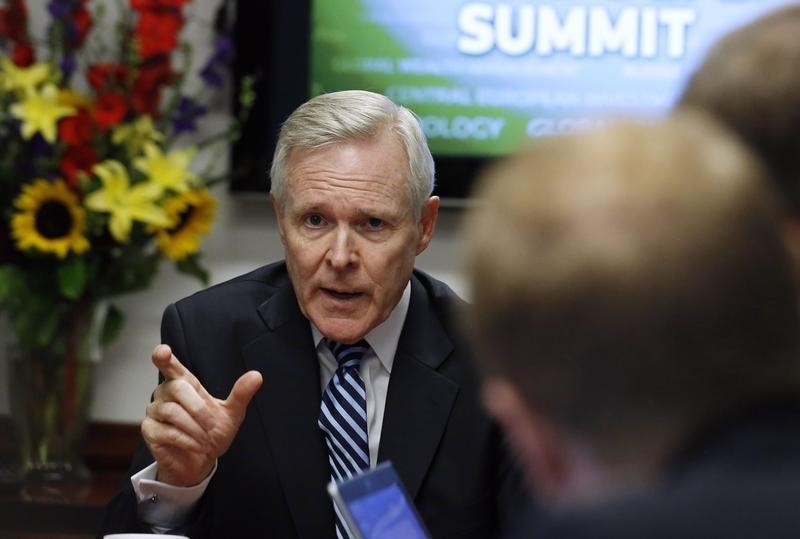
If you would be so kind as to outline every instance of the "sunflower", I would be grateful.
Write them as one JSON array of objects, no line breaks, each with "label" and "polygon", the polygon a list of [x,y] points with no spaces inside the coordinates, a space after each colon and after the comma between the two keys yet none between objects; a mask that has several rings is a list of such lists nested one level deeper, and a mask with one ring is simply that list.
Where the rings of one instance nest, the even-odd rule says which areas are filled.
[{"label": "sunflower", "polygon": [[165,203],[164,208],[172,221],[172,226],[163,228],[151,227],[156,235],[156,243],[160,250],[169,258],[176,261],[181,260],[192,254],[198,252],[201,237],[210,231],[216,208],[216,201],[210,194],[206,188],[201,190],[184,192],[173,197]]},{"label": "sunflower", "polygon": [[24,187],[21,194],[16,198],[14,205],[17,211],[11,218],[11,234],[20,250],[36,249],[45,253],[54,253],[61,259],[65,258],[70,250],[77,254],[84,252],[90,248],[89,240],[83,234],[85,211],[80,205],[78,198],[61,179],[54,182],[43,179],[38,179]]}]

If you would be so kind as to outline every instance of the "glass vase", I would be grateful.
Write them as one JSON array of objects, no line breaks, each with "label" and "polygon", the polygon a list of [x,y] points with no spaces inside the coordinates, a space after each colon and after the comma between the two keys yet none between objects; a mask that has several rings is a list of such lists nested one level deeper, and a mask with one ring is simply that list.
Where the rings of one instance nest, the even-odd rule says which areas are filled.
[{"label": "glass vase", "polygon": [[107,302],[84,302],[76,304],[67,311],[49,343],[34,347],[16,343],[9,346],[9,361],[8,380],[10,387],[10,408],[19,454],[20,472],[24,481],[77,481],[87,479],[91,474],[80,456],[92,400],[95,367],[101,358],[101,336],[108,308]]}]

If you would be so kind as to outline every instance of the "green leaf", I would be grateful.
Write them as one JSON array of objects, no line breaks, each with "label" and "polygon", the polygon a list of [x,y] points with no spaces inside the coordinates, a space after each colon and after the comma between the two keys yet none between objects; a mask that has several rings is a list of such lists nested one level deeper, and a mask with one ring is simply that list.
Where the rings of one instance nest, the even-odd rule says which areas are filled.
[{"label": "green leaf", "polygon": [[199,256],[195,255],[191,255],[182,260],[176,262],[176,268],[182,273],[195,277],[204,285],[208,285],[209,281],[209,272],[200,265]]},{"label": "green leaf", "polygon": [[256,77],[251,74],[250,75],[246,75],[242,78],[240,91],[238,97],[240,106],[238,120],[243,122],[247,119],[255,103],[257,97],[255,88],[256,82]]},{"label": "green leaf", "polygon": [[149,286],[156,273],[159,261],[159,254],[153,254],[146,256],[128,257],[122,273],[122,283],[123,291],[132,291],[145,288]]},{"label": "green leaf", "polygon": [[138,253],[128,254],[120,253],[112,266],[103,277],[107,285],[102,289],[97,291],[99,295],[106,296],[117,295],[147,288],[151,283],[158,268],[159,258],[159,253],[144,256]]},{"label": "green leaf", "polygon": [[26,292],[28,287],[26,282],[24,273],[19,267],[11,265],[4,265],[0,267],[0,304],[5,305],[13,309],[15,305],[21,302],[21,298]]},{"label": "green leaf", "polygon": [[35,344],[40,347],[47,347],[53,342],[62,321],[60,314],[56,309],[50,309],[40,312],[40,317],[39,324],[33,330]]},{"label": "green leaf", "polygon": [[50,346],[58,330],[61,319],[61,315],[52,298],[31,293],[27,298],[26,302],[17,306],[11,319],[14,330],[21,343],[26,346],[41,347]]},{"label": "green leaf", "polygon": [[58,278],[59,288],[63,296],[70,299],[78,299],[84,292],[87,281],[87,269],[84,259],[75,257],[66,262],[58,268]]},{"label": "green leaf", "polygon": [[116,339],[122,328],[124,321],[124,315],[115,305],[111,304],[108,311],[103,328],[102,327],[101,342],[102,346],[106,346]]}]

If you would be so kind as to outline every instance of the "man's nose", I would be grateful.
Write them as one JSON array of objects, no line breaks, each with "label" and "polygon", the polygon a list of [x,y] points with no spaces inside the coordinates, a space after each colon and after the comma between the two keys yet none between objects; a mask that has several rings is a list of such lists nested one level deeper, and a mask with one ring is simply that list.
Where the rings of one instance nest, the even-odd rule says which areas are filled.
[{"label": "man's nose", "polygon": [[351,232],[345,227],[338,227],[334,233],[332,239],[332,243],[328,251],[327,256],[328,263],[335,268],[345,268],[355,263],[357,259],[357,255],[354,246],[353,238]]}]

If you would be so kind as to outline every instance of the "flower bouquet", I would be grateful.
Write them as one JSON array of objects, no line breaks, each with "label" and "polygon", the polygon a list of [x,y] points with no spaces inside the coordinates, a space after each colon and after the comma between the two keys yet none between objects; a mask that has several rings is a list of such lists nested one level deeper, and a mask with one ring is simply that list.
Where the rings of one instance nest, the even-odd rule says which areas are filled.
[{"label": "flower bouquet", "polygon": [[[102,345],[109,342],[120,329],[123,316],[108,298],[148,287],[163,258],[174,262],[178,270],[207,281],[199,256],[200,239],[211,230],[216,201],[207,188],[217,179],[195,169],[198,156],[210,143],[230,140],[239,125],[235,118],[222,131],[197,142],[192,136],[213,89],[224,82],[222,70],[232,54],[230,41],[221,35],[211,56],[195,74],[191,66],[192,48],[178,41],[189,0],[132,0],[120,6],[113,32],[96,32],[108,3],[82,0],[50,0],[46,6],[50,18],[46,38],[35,46],[28,31],[28,11],[24,0],[8,0],[0,9],[0,259],[0,310],[5,312],[14,338],[9,352],[12,414],[20,417],[17,431],[24,471],[58,475],[83,473],[76,455],[90,401],[92,368]],[[193,74],[205,81],[193,95],[188,94],[186,80]]]}]

